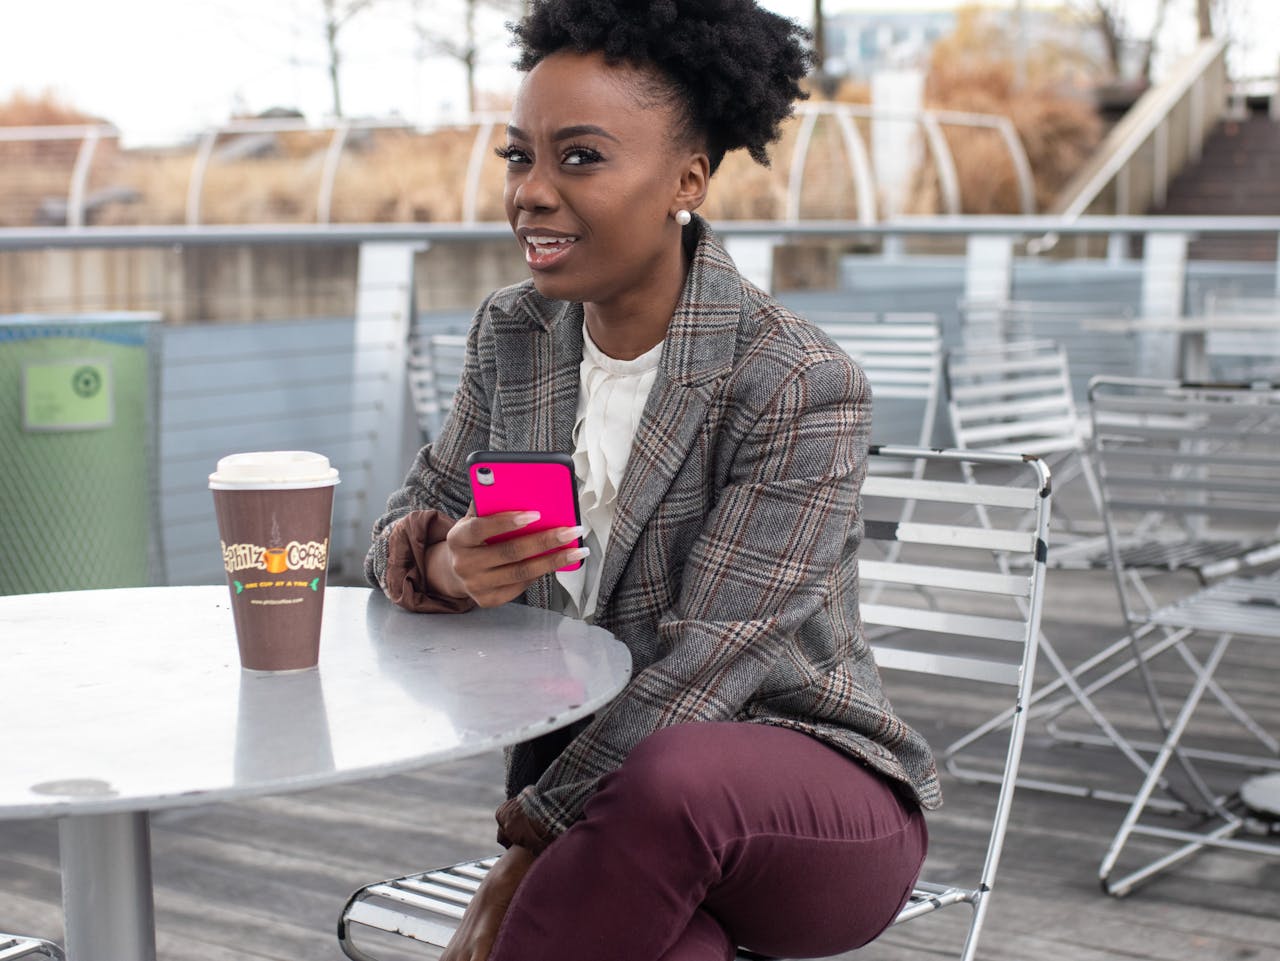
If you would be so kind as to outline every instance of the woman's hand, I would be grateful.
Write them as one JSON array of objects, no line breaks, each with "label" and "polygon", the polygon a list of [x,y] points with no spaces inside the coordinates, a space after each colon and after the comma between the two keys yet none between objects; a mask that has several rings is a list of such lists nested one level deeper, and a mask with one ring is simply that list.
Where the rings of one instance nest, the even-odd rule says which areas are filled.
[{"label": "woman's hand", "polygon": [[454,935],[439,961],[486,961],[492,948],[502,922],[519,885],[533,864],[536,857],[527,849],[514,844],[501,857],[489,872],[470,902]]},{"label": "woman's hand", "polygon": [[444,542],[434,545],[428,557],[430,583],[451,597],[471,597],[480,607],[495,607],[517,598],[538,578],[585,557],[588,550],[573,543],[585,532],[580,528],[555,528],[492,544],[485,543],[487,539],[526,527],[539,519],[534,512],[506,512],[481,518],[469,513],[453,526]]}]

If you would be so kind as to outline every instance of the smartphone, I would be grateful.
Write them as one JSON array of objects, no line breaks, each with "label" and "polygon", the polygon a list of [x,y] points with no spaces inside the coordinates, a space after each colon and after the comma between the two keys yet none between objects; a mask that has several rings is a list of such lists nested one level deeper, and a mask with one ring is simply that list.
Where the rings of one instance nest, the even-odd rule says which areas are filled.
[{"label": "smartphone", "polygon": [[[548,529],[578,526],[580,522],[576,480],[571,457],[557,453],[475,451],[467,459],[470,484],[476,513],[479,517],[510,511],[537,511],[541,515],[539,520],[523,528],[489,539],[489,544]],[[583,564],[581,560],[558,569],[564,571],[576,570]],[[555,550],[562,550],[575,545],[571,543]],[[580,537],[575,546],[582,546]]]}]

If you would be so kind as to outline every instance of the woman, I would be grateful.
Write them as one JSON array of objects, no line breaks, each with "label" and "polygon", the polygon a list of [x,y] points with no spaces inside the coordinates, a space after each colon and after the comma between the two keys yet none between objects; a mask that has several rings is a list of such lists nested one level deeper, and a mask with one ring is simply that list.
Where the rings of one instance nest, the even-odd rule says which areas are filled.
[{"label": "woman", "polygon": [[[848,950],[873,939],[894,918],[918,874],[928,841],[921,811],[941,803],[933,761],[926,743],[892,713],[860,629],[855,556],[872,399],[861,370],[823,335],[743,280],[705,222],[694,215],[726,150],[744,148],[761,162],[798,96],[808,62],[801,28],[744,0],[542,0],[515,29],[525,72],[507,132],[505,206],[533,279],[491,295],[477,312],[454,408],[438,441],[423,450],[376,528],[367,574],[393,601],[416,611],[457,611],[516,600],[592,619],[629,645],[634,676],[615,702],[572,729],[518,746],[508,754],[508,800],[496,812],[505,853],[481,887],[444,958],[450,961],[684,961],[731,958],[737,944],[766,954],[816,956]],[[485,544],[531,521],[518,513],[477,518],[470,513],[465,458],[479,449],[572,451],[587,530],[561,529]],[[553,572],[585,556],[580,574]]]}]

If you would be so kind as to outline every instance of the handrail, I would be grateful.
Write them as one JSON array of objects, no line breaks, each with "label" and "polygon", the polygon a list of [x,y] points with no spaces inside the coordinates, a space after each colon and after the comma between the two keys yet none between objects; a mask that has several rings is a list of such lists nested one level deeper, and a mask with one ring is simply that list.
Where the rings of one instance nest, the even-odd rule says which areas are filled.
[{"label": "handrail", "polygon": [[[955,161],[940,127],[950,125],[991,129],[1001,137],[1013,163],[1023,214],[1035,213],[1035,188],[1029,160],[1015,127],[1007,116],[947,110],[895,111],[858,104],[823,102],[798,106],[802,124],[792,154],[786,201],[786,220],[798,223],[805,164],[818,117],[833,116],[840,132],[856,194],[859,221],[867,226],[878,222],[875,178],[867,145],[854,119],[876,119],[914,123],[921,127],[939,179],[947,214],[959,214],[963,207]],[[475,113],[459,120],[421,126],[399,119],[343,119],[330,124],[312,124],[301,118],[248,118],[211,126],[199,133],[188,178],[184,222],[189,228],[201,225],[203,189],[218,141],[225,136],[259,133],[331,133],[324,157],[316,202],[316,223],[331,222],[333,195],[342,154],[354,130],[403,129],[423,133],[461,127],[475,128],[463,186],[462,223],[478,223],[478,199],[483,162],[493,130],[506,121],[505,113]],[[99,137],[119,135],[114,127],[85,125],[0,128],[0,141],[82,139],[82,148],[69,193],[68,225],[78,227],[84,224],[84,187]]]},{"label": "handrail", "polygon": [[301,118],[250,118],[207,127],[201,134],[189,177],[185,221],[188,226],[199,226],[201,201],[204,182],[217,140],[224,135],[256,133],[331,132],[331,137],[326,150],[316,204],[318,223],[329,223],[332,212],[332,197],[341,156],[352,130],[398,129],[426,133],[460,127],[477,127],[477,135],[468,169],[464,209],[470,211],[470,219],[474,219],[479,178],[477,155],[483,156],[483,146],[495,125],[505,119],[505,114],[479,113],[458,121],[442,121],[437,124],[419,125],[400,119],[341,119],[331,124],[314,125]]},{"label": "handrail", "polygon": [[[1143,95],[1111,132],[1097,151],[1095,161],[1084,168],[1062,191],[1055,211],[1068,221],[1080,217],[1098,201],[1104,192],[1134,161],[1139,151],[1154,137],[1167,135],[1166,123],[1173,111],[1190,97],[1188,107],[1192,114],[1192,123],[1188,124],[1193,153],[1197,153],[1221,108],[1206,122],[1204,110],[1214,106],[1204,102],[1204,84],[1211,69],[1224,69],[1226,39],[1218,38],[1203,41],[1194,53],[1183,62],[1177,76]],[[1163,167],[1161,182],[1152,186],[1157,191],[1165,191],[1168,180],[1179,171],[1168,160],[1167,150],[1164,156],[1155,158],[1155,165]],[[1115,211],[1119,214],[1130,213],[1127,209]]]},{"label": "handrail", "polygon": [[820,117],[833,115],[839,125],[857,197],[858,222],[869,225],[876,222],[876,187],[864,140],[853,119],[900,121],[919,125],[927,142],[948,214],[960,214],[962,210],[959,182],[953,155],[941,129],[943,124],[991,129],[1000,136],[1010,156],[1018,184],[1020,206],[1023,214],[1035,214],[1035,185],[1030,163],[1023,144],[1010,118],[1002,115],[949,110],[895,110],[866,105],[830,101],[800,104],[795,111],[803,118],[792,152],[785,209],[785,221],[798,222],[804,171],[813,135]]},{"label": "handrail", "polygon": [[[510,227],[503,222],[467,223],[213,225],[141,227],[127,226],[84,227],[73,231],[65,228],[0,228],[0,251],[48,248],[210,246],[233,244],[356,244],[375,241],[481,242],[510,239]],[[989,236],[1029,237],[1055,231],[1073,235],[1184,234],[1247,233],[1280,235],[1280,216],[1082,216],[1070,221],[1055,215],[1003,215],[995,216],[904,216],[876,224],[864,224],[857,220],[769,221],[718,221],[713,226],[721,237],[834,237],[902,235]]]}]

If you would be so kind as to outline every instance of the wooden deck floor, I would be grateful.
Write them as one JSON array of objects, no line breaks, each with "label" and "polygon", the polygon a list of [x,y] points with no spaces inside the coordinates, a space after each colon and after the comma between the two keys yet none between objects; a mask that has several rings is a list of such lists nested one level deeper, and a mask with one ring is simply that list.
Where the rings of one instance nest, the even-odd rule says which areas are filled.
[{"label": "wooden deck floor", "polygon": [[[493,848],[492,810],[500,800],[500,758],[496,753],[403,776],[306,793],[162,812],[152,819],[159,954],[164,961],[198,961],[339,959],[333,923],[347,893],[363,883],[477,855]],[[979,956],[991,961],[1141,959],[1165,961],[1267,961],[1280,958],[1280,859],[1220,852],[1199,855],[1119,901],[1100,893],[1097,867],[1124,811],[1115,804],[1020,790]],[[0,929],[62,939],[55,823],[39,821],[0,823]],[[1108,575],[1054,572],[1051,577],[1044,631],[1075,662],[1116,633],[1116,607]],[[1280,649],[1238,640],[1220,676],[1270,732],[1280,732]],[[935,871],[974,855],[981,841],[972,811],[993,797],[993,788],[945,779],[946,806],[931,819],[931,866]],[[1079,776],[1122,787],[1134,782],[1113,752],[1052,745],[1034,723],[1023,764],[1027,772],[1046,777]],[[895,929],[856,955],[860,961],[923,961],[954,953],[964,907]],[[990,712],[982,701],[938,703],[929,690],[895,681],[890,689],[897,706],[940,747]],[[1145,702],[1130,689],[1104,700],[1108,716],[1127,729],[1143,724]],[[1205,736],[1230,738],[1239,734],[1227,721],[1209,717]]]}]

